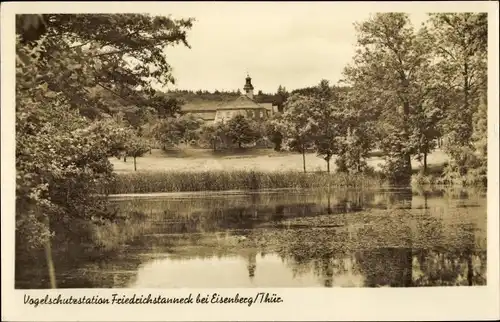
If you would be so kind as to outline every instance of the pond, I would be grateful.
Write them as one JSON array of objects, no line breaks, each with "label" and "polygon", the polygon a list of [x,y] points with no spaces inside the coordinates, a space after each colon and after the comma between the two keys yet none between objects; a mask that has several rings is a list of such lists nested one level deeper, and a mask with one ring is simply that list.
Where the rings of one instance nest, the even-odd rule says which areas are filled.
[{"label": "pond", "polygon": [[[105,241],[101,256],[55,254],[54,259],[58,288],[214,288],[237,287],[396,287],[474,285],[486,285],[486,193],[458,189],[432,189],[428,190],[396,189],[317,191],[319,190],[181,194],[118,198],[113,201],[119,212],[135,218],[126,223],[100,231],[98,236],[104,240],[113,233],[125,238],[120,246],[112,251],[105,251]],[[49,284],[44,265],[16,268],[16,288],[47,288]]]}]

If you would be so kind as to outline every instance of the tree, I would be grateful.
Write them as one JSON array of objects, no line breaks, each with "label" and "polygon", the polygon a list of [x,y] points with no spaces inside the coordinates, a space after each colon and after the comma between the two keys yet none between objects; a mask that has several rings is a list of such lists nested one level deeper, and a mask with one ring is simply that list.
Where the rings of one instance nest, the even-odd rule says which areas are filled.
[{"label": "tree", "polygon": [[149,146],[149,153],[152,154],[152,148],[161,144],[157,139],[156,136],[156,131],[155,133],[157,119],[150,118],[145,124],[141,126],[141,136],[148,142]]},{"label": "tree", "polygon": [[129,142],[134,139],[137,135],[133,128],[121,125],[113,121],[109,121],[111,122],[106,122],[107,126],[114,129],[112,135],[112,139],[109,146],[111,151],[112,155],[118,158],[123,157],[125,163],[127,155],[128,157],[127,151]]},{"label": "tree", "polygon": [[367,167],[367,160],[369,156],[369,153],[373,147],[375,140],[375,134],[376,126],[372,122],[359,120],[355,125],[350,125],[346,134],[341,135],[337,141],[339,146],[338,158],[336,159],[337,171],[344,172],[359,173],[364,171]]},{"label": "tree", "polygon": [[282,113],[285,105],[286,101],[290,95],[286,89],[286,88],[280,85],[279,86],[277,92],[275,95],[275,99],[274,102],[277,107],[279,112]]},{"label": "tree", "polygon": [[[175,20],[167,17],[138,14],[48,14],[39,16],[45,31],[41,36],[43,40],[42,60],[55,60],[71,55],[84,58],[57,74],[55,69],[44,78],[51,90],[63,93],[68,99],[70,105],[79,109],[82,114],[91,118],[99,117],[102,110],[106,110],[106,102],[90,93],[89,89],[99,87],[139,107],[149,106],[153,94],[152,79],[156,85],[166,85],[174,81],[170,67],[162,51],[167,46],[182,43],[189,47],[186,38],[187,32],[192,26],[193,19],[181,19]],[[16,15],[16,26],[22,39],[27,41],[23,27],[27,17],[23,15]],[[78,72],[72,75],[77,82],[65,82],[71,71]],[[87,77],[83,78],[84,73]]]},{"label": "tree", "polygon": [[202,121],[192,114],[186,114],[177,118],[172,117],[164,119],[160,119],[155,125],[152,131],[156,140],[161,143],[164,149],[184,143],[190,143],[198,139]]},{"label": "tree", "polygon": [[162,119],[157,122],[154,126],[152,130],[155,140],[161,144],[163,150],[167,150],[167,148],[175,146],[179,144],[182,137],[182,133],[175,118],[165,118],[167,119]]},{"label": "tree", "polygon": [[271,118],[267,119],[264,126],[265,128],[264,132],[267,137],[274,145],[274,150],[280,152],[284,136],[282,132],[282,128],[281,124],[282,120],[282,113],[275,113]]},{"label": "tree", "polygon": [[142,138],[137,136],[135,136],[127,142],[126,153],[129,156],[133,158],[134,164],[134,171],[138,170],[137,169],[136,157],[142,157],[145,153],[149,151],[149,146],[146,141]]},{"label": "tree", "polygon": [[473,115],[473,131],[471,137],[472,141],[470,145],[462,146],[457,146],[457,150],[454,154],[444,172],[444,179],[450,183],[469,184],[480,184],[486,187],[487,181],[487,119],[488,121],[486,98],[484,93],[481,93],[480,103]]},{"label": "tree", "polygon": [[327,80],[322,80],[318,86],[318,91],[316,97],[312,99],[312,104],[310,104],[308,113],[312,120],[312,136],[317,155],[324,159],[327,163],[327,172],[330,173],[330,162],[333,155],[339,154],[340,150],[340,142],[341,136],[345,131],[341,110],[340,102],[338,96],[334,94]]},{"label": "tree", "polygon": [[369,156],[369,152],[374,148],[379,136],[377,124],[377,120],[370,109],[363,100],[363,96],[356,92],[356,88],[338,87],[334,87],[334,91],[338,97],[337,101],[339,117],[343,125],[341,129],[341,134],[337,141],[339,145],[339,151],[338,156],[335,162],[337,166],[337,171],[358,173],[364,171],[367,167],[366,161]]},{"label": "tree", "polygon": [[480,103],[478,108],[474,114],[473,117],[474,124],[472,137],[473,141],[473,145],[477,154],[481,158],[485,165],[487,161],[487,142],[488,120],[488,106],[487,108],[485,93],[483,92],[481,96]]},{"label": "tree", "polygon": [[417,155],[417,160],[422,161],[423,159],[423,173],[427,174],[427,156],[436,146],[436,139],[440,136],[439,123],[443,118],[442,110],[437,107],[423,103],[425,104],[420,104],[415,107],[409,120],[411,124],[413,124],[412,132],[410,135],[410,144],[413,148],[413,153]]},{"label": "tree", "polygon": [[419,106],[428,94],[428,89],[424,80],[428,80],[428,70],[431,50],[427,35],[424,31],[415,33],[407,15],[403,13],[381,13],[375,15],[366,21],[356,25],[358,36],[357,42],[358,46],[353,63],[345,69],[344,74],[349,85],[362,97],[359,101],[364,103],[368,112],[378,119],[382,137],[381,146],[385,153],[387,171],[397,183],[409,183],[411,175],[411,158],[413,149],[410,143],[410,137],[413,125],[408,121],[414,107]]},{"label": "tree", "polygon": [[249,144],[255,142],[259,138],[259,134],[253,126],[251,122],[246,118],[242,115],[238,114],[232,118],[227,122],[227,135],[230,140],[234,143],[238,144],[238,147],[241,148],[243,144]]},{"label": "tree", "polygon": [[470,169],[477,181],[478,182],[482,182],[485,187],[487,183],[487,159],[488,161],[487,152],[487,141],[488,119],[488,110],[486,102],[486,98],[484,93],[482,93],[479,106],[473,116],[473,120],[474,124],[473,129],[472,138],[474,150],[477,160],[477,165],[471,169]]},{"label": "tree", "polygon": [[181,141],[186,144],[190,144],[198,140],[200,133],[200,129],[204,121],[197,116],[189,113],[184,115],[177,119],[177,123],[181,134]]},{"label": "tree", "polygon": [[150,101],[149,103],[153,108],[156,112],[159,118],[163,119],[169,117],[175,117],[181,115],[181,107],[184,103],[183,100],[179,99],[175,97],[170,97],[164,94],[159,94],[157,93]]},{"label": "tree", "polygon": [[291,95],[296,94],[306,96],[315,96],[317,93],[318,87],[316,86],[309,86],[311,87],[307,87],[293,90],[291,93]]},{"label": "tree", "polygon": [[200,136],[200,141],[207,144],[212,147],[213,151],[216,152],[217,150],[217,145],[225,142],[225,136],[227,132],[227,128],[224,123],[221,122],[213,124],[206,124],[201,127]]},{"label": "tree", "polygon": [[312,143],[313,120],[310,116],[309,112],[312,108],[313,105],[317,103],[313,98],[295,94],[287,100],[285,107],[285,111],[283,114],[281,125],[282,127],[280,132],[283,133],[287,143],[288,148],[294,151],[301,153],[303,158],[303,171],[306,172],[305,152]]},{"label": "tree", "polygon": [[431,14],[427,26],[434,42],[433,51],[437,58],[434,68],[437,72],[437,81],[452,99],[448,99],[448,103],[444,125],[445,134],[447,139],[448,152],[454,157],[457,147],[470,147],[473,128],[473,121],[474,107],[479,105],[480,92],[486,88],[487,79],[486,75],[487,67],[487,38],[488,26],[486,13],[440,13],[438,14]]},{"label": "tree", "polygon": [[[114,177],[108,157],[116,155],[122,147],[120,128],[112,119],[106,119],[103,112],[109,111],[107,104],[93,95],[91,89],[98,87],[146,107],[151,87],[150,81],[152,77],[162,82],[173,81],[169,67],[162,53],[164,46],[186,41],[186,31],[191,25],[191,20],[173,20],[169,18],[134,15],[51,14],[47,15],[16,15],[16,22],[16,177],[16,249],[35,250],[44,245],[50,254],[50,238],[82,237],[77,234],[66,234],[76,225],[81,232],[83,225],[100,223],[113,218],[114,213],[110,211],[105,197],[107,185],[113,181]],[[157,66],[156,70],[150,71],[150,66]]]},{"label": "tree", "polygon": [[[112,169],[107,157],[115,153],[112,149],[112,130],[106,127],[106,123],[102,122],[92,124],[71,107],[67,98],[63,93],[53,91],[45,80],[47,75],[64,71],[69,78],[64,81],[71,87],[78,85],[74,76],[78,73],[72,67],[80,62],[85,57],[69,56],[63,59],[57,54],[49,61],[44,61],[41,57],[44,52],[42,39],[25,45],[18,34],[17,47],[18,60],[16,67],[16,236],[16,247],[31,250],[47,244],[54,232],[69,218],[88,220],[106,217],[105,208],[102,198],[96,196],[99,186],[108,184],[113,178]],[[80,81],[85,82],[86,75],[80,75]]]}]

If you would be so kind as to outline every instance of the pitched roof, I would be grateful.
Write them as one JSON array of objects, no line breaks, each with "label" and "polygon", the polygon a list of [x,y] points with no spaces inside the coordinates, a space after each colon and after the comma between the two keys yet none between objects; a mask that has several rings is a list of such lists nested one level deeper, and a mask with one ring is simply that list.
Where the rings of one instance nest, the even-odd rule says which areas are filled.
[{"label": "pitched roof", "polygon": [[209,101],[202,101],[204,100],[195,101],[184,104],[180,109],[185,112],[196,113],[213,112],[214,114],[216,110],[224,110],[247,109],[260,109],[264,108],[268,110],[272,110],[273,103],[258,103],[244,95],[243,95],[233,100],[221,102]]},{"label": "pitched roof", "polygon": [[217,102],[211,101],[194,101],[196,102],[191,102],[184,104],[181,108],[181,110],[185,111],[190,110],[188,111],[193,111],[197,110],[202,111],[207,110],[211,110],[215,111],[217,109],[217,105],[221,103]]},{"label": "pitched roof", "polygon": [[257,103],[253,100],[244,95],[243,95],[230,102],[226,102],[219,105],[217,107],[218,110],[229,109],[259,109],[266,108],[262,105]]},{"label": "pitched roof", "polygon": [[214,120],[216,115],[216,111],[194,111],[189,113],[192,114],[204,120]]}]

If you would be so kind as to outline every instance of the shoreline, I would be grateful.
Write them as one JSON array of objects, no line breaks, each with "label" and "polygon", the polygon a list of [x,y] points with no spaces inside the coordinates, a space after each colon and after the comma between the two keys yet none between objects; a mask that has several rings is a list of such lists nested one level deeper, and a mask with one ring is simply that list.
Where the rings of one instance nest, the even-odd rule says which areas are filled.
[{"label": "shoreline", "polygon": [[[165,198],[178,199],[190,198],[188,199],[219,196],[221,197],[228,196],[239,196],[243,197],[252,195],[265,194],[288,192],[300,194],[302,193],[315,192],[319,190],[327,192],[328,188],[271,188],[269,189],[247,190],[242,189],[238,190],[227,190],[195,191],[173,192],[130,193],[112,194],[107,196],[109,201],[117,201],[139,199],[161,199]],[[368,191],[393,192],[410,189],[413,191],[418,191],[419,189],[428,190],[460,189],[473,190],[478,189],[483,190],[482,188],[476,187],[470,187],[458,185],[447,185],[438,184],[434,185],[400,186],[363,187],[362,191]],[[353,191],[360,189],[353,187],[336,187],[331,190]]]}]

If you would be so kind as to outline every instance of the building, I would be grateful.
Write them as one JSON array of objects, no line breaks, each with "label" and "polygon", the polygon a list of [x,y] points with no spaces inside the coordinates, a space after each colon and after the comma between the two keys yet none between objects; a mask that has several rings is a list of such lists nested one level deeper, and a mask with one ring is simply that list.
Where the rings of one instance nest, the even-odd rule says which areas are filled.
[{"label": "building", "polygon": [[275,106],[271,103],[257,103],[254,99],[253,87],[250,76],[247,75],[244,87],[244,94],[232,101],[219,103],[210,102],[204,103],[197,103],[196,106],[188,104],[183,107],[182,111],[186,113],[190,113],[198,116],[206,122],[223,122],[228,120],[237,115],[243,115],[246,117],[259,121],[263,120],[274,114],[277,110],[277,106]]}]

